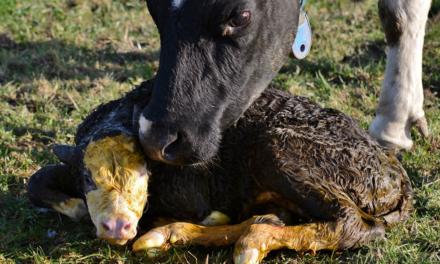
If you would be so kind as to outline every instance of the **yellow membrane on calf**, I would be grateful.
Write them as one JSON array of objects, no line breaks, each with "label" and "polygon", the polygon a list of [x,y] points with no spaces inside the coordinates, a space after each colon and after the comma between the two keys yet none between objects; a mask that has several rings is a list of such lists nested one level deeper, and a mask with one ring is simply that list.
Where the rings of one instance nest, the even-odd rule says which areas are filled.
[{"label": "yellow membrane on calf", "polygon": [[[109,137],[90,143],[85,152],[84,159],[84,164],[86,168],[90,170],[92,178],[97,188],[86,195],[89,211],[92,220],[97,229],[97,236],[116,244],[124,244],[129,240],[136,236],[136,229],[138,222],[142,215],[147,200],[148,180],[148,173],[143,155],[134,138],[121,136]],[[110,219],[122,219],[130,223],[130,228],[126,228],[121,232],[113,232],[102,224]]]},{"label": "yellow membrane on calf", "polygon": [[133,251],[137,251],[146,250],[153,248],[159,248],[163,246],[166,242],[165,237],[162,233],[158,232],[149,232],[136,241],[133,245]]}]

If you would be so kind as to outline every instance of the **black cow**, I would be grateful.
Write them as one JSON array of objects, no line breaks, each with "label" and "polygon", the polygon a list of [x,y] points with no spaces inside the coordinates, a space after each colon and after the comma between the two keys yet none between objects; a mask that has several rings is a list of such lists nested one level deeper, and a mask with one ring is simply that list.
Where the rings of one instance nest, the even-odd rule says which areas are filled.
[{"label": "black cow", "polygon": [[[173,164],[189,164],[207,161],[215,155],[221,142],[222,132],[236,122],[245,111],[259,96],[278,72],[290,51],[297,30],[300,11],[299,0],[146,0],[149,10],[159,30],[161,41],[159,69],[150,102],[140,117],[140,140],[145,151],[150,158]],[[410,130],[414,123],[426,136],[428,132],[423,110],[422,61],[422,54],[425,26],[431,1],[403,0],[379,0],[380,13],[390,50],[388,57],[386,75],[376,118],[370,128],[370,134],[385,144],[409,149],[412,145]]]}]

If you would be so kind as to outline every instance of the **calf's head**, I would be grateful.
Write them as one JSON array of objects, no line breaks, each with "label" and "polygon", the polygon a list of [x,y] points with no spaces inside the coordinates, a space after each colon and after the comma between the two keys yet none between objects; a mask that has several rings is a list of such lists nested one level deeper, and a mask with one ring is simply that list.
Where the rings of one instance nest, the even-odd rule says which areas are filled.
[{"label": "calf's head", "polygon": [[279,70],[288,54],[297,29],[299,10],[299,0],[147,0],[148,7],[160,33],[161,43],[160,65],[155,81],[152,96],[147,107],[142,112],[139,122],[141,143],[146,153],[150,158],[173,164],[190,164],[208,160],[216,154],[223,130],[234,123],[267,86]]},{"label": "calf's head", "polygon": [[147,201],[147,194],[149,174],[147,170],[144,157],[135,140],[121,135],[122,136],[109,137],[90,143],[83,153],[74,147],[66,151],[66,147],[58,147],[55,152],[61,160],[74,166],[79,169],[79,185],[84,195],[91,219],[96,228],[98,237],[106,240],[113,244],[122,245],[136,236],[138,222],[141,217]]}]

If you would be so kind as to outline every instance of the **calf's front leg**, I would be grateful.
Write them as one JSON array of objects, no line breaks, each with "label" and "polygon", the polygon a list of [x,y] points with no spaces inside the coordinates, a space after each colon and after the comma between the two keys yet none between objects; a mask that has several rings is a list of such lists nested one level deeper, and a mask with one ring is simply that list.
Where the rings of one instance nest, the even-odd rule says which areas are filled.
[{"label": "calf's front leg", "polygon": [[164,253],[173,246],[194,245],[209,247],[219,247],[233,245],[238,239],[248,228],[254,224],[267,224],[275,226],[281,226],[284,224],[274,215],[265,215],[263,216],[255,216],[239,224],[234,225],[214,226],[204,226],[191,223],[178,222],[155,228],[148,232],[137,240],[133,245],[133,252],[146,251],[149,256],[153,257],[160,253]]},{"label": "calf's front leg", "polygon": [[388,50],[385,77],[375,118],[370,127],[370,134],[384,144],[399,148],[410,149],[413,144],[411,137],[411,127],[416,126],[423,136],[427,137],[429,132],[423,106],[422,63],[425,28],[432,0],[379,0],[379,11],[388,46]]}]

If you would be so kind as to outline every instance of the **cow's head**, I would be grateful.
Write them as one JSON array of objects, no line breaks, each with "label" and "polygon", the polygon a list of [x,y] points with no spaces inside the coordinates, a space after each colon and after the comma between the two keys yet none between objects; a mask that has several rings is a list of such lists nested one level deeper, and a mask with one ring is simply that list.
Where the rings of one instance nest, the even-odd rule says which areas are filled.
[{"label": "cow's head", "polygon": [[159,30],[161,41],[160,66],[156,78],[151,99],[140,117],[140,139],[145,151],[150,158],[173,164],[189,164],[208,160],[216,154],[221,138],[222,131],[235,122],[268,85],[280,68],[289,52],[297,29],[299,10],[299,0],[147,0],[150,12]]},{"label": "cow's head", "polygon": [[106,240],[113,244],[122,245],[136,236],[138,223],[142,215],[147,199],[149,173],[146,168],[145,160],[141,149],[133,138],[122,136],[108,137],[90,143],[84,151],[72,146],[58,146],[54,148],[55,154],[65,163],[69,164],[74,170],[78,170],[80,188],[84,195],[91,219],[96,228],[98,237]]}]

